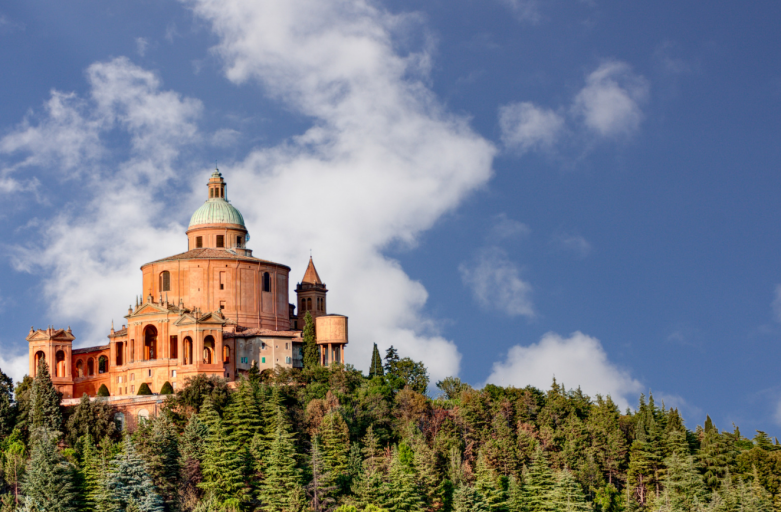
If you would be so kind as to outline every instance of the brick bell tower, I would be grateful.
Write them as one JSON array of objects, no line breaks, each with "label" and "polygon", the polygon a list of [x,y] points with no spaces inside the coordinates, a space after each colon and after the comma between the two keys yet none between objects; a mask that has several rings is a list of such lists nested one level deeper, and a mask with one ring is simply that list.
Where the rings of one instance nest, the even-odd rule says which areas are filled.
[{"label": "brick bell tower", "polygon": [[296,290],[298,305],[298,316],[300,327],[303,327],[304,318],[307,311],[312,315],[313,319],[327,314],[326,301],[326,295],[328,291],[325,284],[321,280],[316,270],[311,256],[304,276],[301,282],[297,284]]}]

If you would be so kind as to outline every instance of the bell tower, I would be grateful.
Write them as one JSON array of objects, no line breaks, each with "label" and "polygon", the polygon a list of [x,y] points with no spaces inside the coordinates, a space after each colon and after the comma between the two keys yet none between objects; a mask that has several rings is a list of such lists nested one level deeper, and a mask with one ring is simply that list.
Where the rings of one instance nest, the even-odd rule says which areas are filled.
[{"label": "bell tower", "polygon": [[304,276],[301,282],[297,284],[296,290],[298,305],[298,316],[300,327],[303,327],[304,318],[308,310],[314,319],[319,316],[323,316],[327,314],[326,301],[326,295],[328,291],[325,284],[321,280],[316,270],[311,256]]}]

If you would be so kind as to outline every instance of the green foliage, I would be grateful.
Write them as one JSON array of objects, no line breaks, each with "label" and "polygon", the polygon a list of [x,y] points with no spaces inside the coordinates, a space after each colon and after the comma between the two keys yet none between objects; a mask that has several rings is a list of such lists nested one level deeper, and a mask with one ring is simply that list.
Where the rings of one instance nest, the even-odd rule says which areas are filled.
[{"label": "green foliage", "polygon": [[116,428],[114,420],[114,413],[108,403],[98,400],[91,400],[85,393],[81,398],[79,404],[71,410],[68,418],[66,430],[66,439],[71,446],[76,446],[80,437],[88,436],[92,439],[102,439],[105,437],[114,435]]},{"label": "green foliage", "polygon": [[160,392],[158,393],[161,395],[170,395],[174,394],[174,391],[172,386],[170,382],[166,381],[161,388]]},{"label": "green foliage", "polygon": [[11,433],[15,425],[16,410],[13,399],[13,380],[0,370],[0,442]]},{"label": "green foliage", "polygon": [[164,512],[163,502],[149,475],[149,468],[137,451],[134,442],[129,436],[124,439],[124,450],[114,458],[107,476],[106,486],[110,492],[110,499],[114,506],[122,510],[137,510],[141,512]]},{"label": "green foliage", "polygon": [[384,375],[384,370],[382,364],[382,360],[376,343],[374,343],[373,348],[372,357],[368,376],[371,378],[378,376],[380,377]]},{"label": "green foliage", "polygon": [[40,429],[45,429],[51,432],[55,432],[60,433],[63,425],[62,415],[60,409],[60,395],[53,386],[47,363],[41,358],[37,370],[37,374],[32,383],[30,394],[29,429],[31,434]]},{"label": "green foliage", "polygon": [[304,320],[304,326],[302,334],[304,354],[304,368],[311,369],[319,365],[319,353],[316,341],[315,328],[314,321],[310,312],[307,310]]},{"label": "green foliage", "polygon": [[150,388],[147,383],[142,383],[139,387],[137,394],[138,396],[144,395],[148,396],[153,394]]},{"label": "green foliage", "polygon": [[388,382],[392,389],[399,390],[407,386],[419,393],[425,393],[429,383],[429,377],[426,368],[422,362],[416,362],[408,358],[400,359],[395,348],[392,345],[386,352],[384,371],[386,381]]},{"label": "green foliage", "polygon": [[28,463],[22,486],[25,502],[25,507],[31,510],[62,512],[75,512],[77,508],[77,491],[73,481],[74,469],[63,457],[58,449],[57,444],[60,434],[45,427],[38,427],[32,434],[32,442],[31,457]]},{"label": "green foliage", "polygon": [[463,391],[472,390],[472,388],[469,384],[461,382],[460,378],[454,377],[448,377],[436,383],[436,387],[439,388],[445,398],[449,400],[453,400],[458,399]]},{"label": "green foliage", "polygon": [[109,397],[110,393],[108,389],[105,384],[101,384],[101,385],[97,393],[98,398],[99,397]]}]

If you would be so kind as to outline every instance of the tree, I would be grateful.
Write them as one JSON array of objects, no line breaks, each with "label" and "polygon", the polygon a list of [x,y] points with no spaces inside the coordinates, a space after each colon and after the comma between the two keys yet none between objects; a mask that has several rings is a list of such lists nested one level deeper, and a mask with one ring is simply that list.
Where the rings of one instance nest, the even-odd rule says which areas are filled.
[{"label": "tree", "polygon": [[4,442],[4,453],[0,453],[0,461],[3,462],[0,473],[4,473],[4,479],[9,486],[14,497],[14,503],[18,505],[19,501],[20,485],[23,479],[25,462],[27,454],[27,451],[21,431],[16,427]]},{"label": "tree", "polygon": [[23,437],[26,441],[29,436],[30,418],[31,400],[33,380],[29,375],[25,375],[21,382],[17,383],[14,392],[16,403],[16,426],[20,431]]},{"label": "tree", "polygon": [[70,445],[75,447],[79,439],[85,436],[89,436],[93,439],[102,439],[115,433],[116,428],[114,420],[114,414],[109,404],[103,401],[92,401],[85,392],[82,396],[79,403],[72,411],[67,422],[67,432],[66,439]]},{"label": "tree", "polygon": [[99,397],[109,397],[110,393],[106,385],[102,383],[97,393],[98,398]]},{"label": "tree", "polygon": [[315,435],[312,442],[312,447],[310,457],[310,468],[312,475],[312,479],[305,489],[310,499],[310,504],[313,512],[320,512],[336,501],[329,496],[337,489],[337,486],[330,486],[326,485],[327,477],[324,481],[324,467],[322,454],[320,448],[320,443]]},{"label": "tree", "polygon": [[350,448],[348,428],[338,409],[334,409],[324,417],[319,430],[319,434],[323,456],[323,479],[326,486],[336,486],[343,491],[349,480],[347,472]]},{"label": "tree", "polygon": [[32,444],[31,457],[27,467],[22,487],[26,505],[33,510],[60,512],[75,512],[77,508],[77,498],[76,489],[73,483],[73,468],[62,456],[56,445],[61,433],[52,431],[44,427],[39,427],[32,434]]},{"label": "tree", "polygon": [[556,510],[553,505],[554,493],[556,482],[553,474],[549,467],[545,455],[539,447],[535,454],[530,467],[524,478],[524,484],[522,492],[522,500],[527,508],[528,512],[547,512]]},{"label": "tree", "polygon": [[695,465],[693,457],[689,456],[681,457],[678,453],[674,453],[664,461],[667,469],[664,481],[665,489],[661,499],[671,510],[696,510],[707,501],[706,488],[702,477]]},{"label": "tree", "polygon": [[314,321],[310,312],[308,310],[304,319],[304,326],[302,335],[304,348],[304,368],[310,369],[319,366],[319,354],[316,342],[315,328]]},{"label": "tree", "polygon": [[476,479],[474,487],[484,508],[490,511],[505,510],[507,497],[506,497],[503,486],[500,480],[488,464],[484,450],[480,450],[475,471]]},{"label": "tree", "polygon": [[172,395],[174,392],[173,388],[170,382],[166,381],[161,388],[159,395]]},{"label": "tree", "polygon": [[158,492],[169,509],[173,507],[176,502],[178,491],[178,480],[180,472],[179,458],[180,458],[178,434],[175,427],[167,415],[160,414],[150,421],[142,423],[136,433],[134,441],[136,449],[145,462],[151,479]]},{"label": "tree", "polygon": [[[221,421],[208,427],[210,432],[201,469],[204,480],[197,485],[214,498],[219,505],[228,508],[238,508],[249,500],[249,487],[244,474],[245,461],[241,453],[232,446]],[[206,401],[203,408],[206,409]]]},{"label": "tree", "polygon": [[392,388],[398,390],[402,389],[407,386],[420,393],[425,393],[429,383],[429,379],[426,367],[422,362],[416,362],[407,357],[400,359],[394,347],[391,346],[386,353],[384,372],[386,379]]},{"label": "tree", "polygon": [[153,394],[149,386],[146,382],[145,382],[140,385],[138,390],[137,395],[141,396],[143,395],[147,396]]},{"label": "tree", "polygon": [[572,473],[567,468],[557,473],[555,486],[552,495],[552,499],[554,506],[557,511],[566,512],[587,511],[592,510],[591,506],[587,503],[581,487]]},{"label": "tree", "polygon": [[460,378],[454,377],[447,377],[441,381],[436,382],[436,387],[440,389],[446,399],[451,400],[459,398],[462,391],[473,389],[469,384],[461,382]]},{"label": "tree", "polygon": [[114,501],[121,510],[136,510],[140,512],[164,512],[163,503],[149,475],[149,470],[146,464],[137,451],[135,445],[130,437],[126,436],[124,442],[124,450],[113,459],[107,481],[107,486],[111,493]]},{"label": "tree", "polygon": [[13,380],[0,370],[0,441],[7,437],[12,431],[15,425],[16,408],[13,399]]},{"label": "tree", "polygon": [[60,408],[60,396],[54,387],[52,383],[47,364],[42,358],[38,365],[37,374],[33,381],[30,396],[30,407],[29,426],[31,434],[41,429],[45,429],[52,433],[56,432],[59,436],[63,423]]},{"label": "tree", "polygon": [[296,466],[296,452],[293,440],[293,436],[287,427],[280,410],[275,435],[270,447],[265,477],[259,494],[263,510],[269,512],[285,512],[299,510],[302,506],[302,489],[300,483],[300,472]]},{"label": "tree", "polygon": [[369,378],[372,378],[376,376],[383,376],[384,372],[382,364],[382,360],[376,343],[374,343],[372,357],[369,372]]},{"label": "tree", "polygon": [[382,507],[387,509],[391,512],[405,512],[418,511],[423,509],[423,501],[412,470],[408,465],[402,462],[398,448],[394,448],[391,455],[391,459],[388,474],[388,478],[385,484],[384,501]]}]

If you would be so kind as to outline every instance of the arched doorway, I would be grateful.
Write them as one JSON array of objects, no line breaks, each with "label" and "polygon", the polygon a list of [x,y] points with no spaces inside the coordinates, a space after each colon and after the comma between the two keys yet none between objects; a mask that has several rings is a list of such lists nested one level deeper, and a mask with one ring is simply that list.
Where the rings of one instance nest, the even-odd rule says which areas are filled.
[{"label": "arched doorway", "polygon": [[35,353],[34,360],[35,367],[34,370],[34,376],[37,375],[38,369],[39,367],[41,362],[45,362],[45,354],[43,351],[39,351]]},{"label": "arched doorway", "polygon": [[212,364],[214,360],[214,353],[215,343],[214,339],[210,334],[204,338],[204,345],[203,362],[207,364]]},{"label": "arched doorway", "polygon": [[83,360],[79,359],[76,364],[77,376],[79,378],[84,376],[84,365]]},{"label": "arched doorway", "polygon": [[188,365],[193,364],[193,342],[191,337],[186,336],[183,341],[184,357],[183,364]]},{"label": "arched doorway", "polygon": [[94,374],[94,360],[93,358],[89,358],[87,364],[87,372],[88,376],[93,376]]},{"label": "arched doorway", "polygon": [[65,377],[65,355],[64,351],[60,350],[55,353],[55,377]]},{"label": "arched doorway", "polygon": [[157,330],[154,326],[148,325],[144,330],[144,360],[155,360],[157,357],[157,339],[158,335]]},{"label": "arched doorway", "polygon": [[99,357],[98,364],[98,373],[101,374],[106,373],[108,370],[108,357],[103,355]]}]

